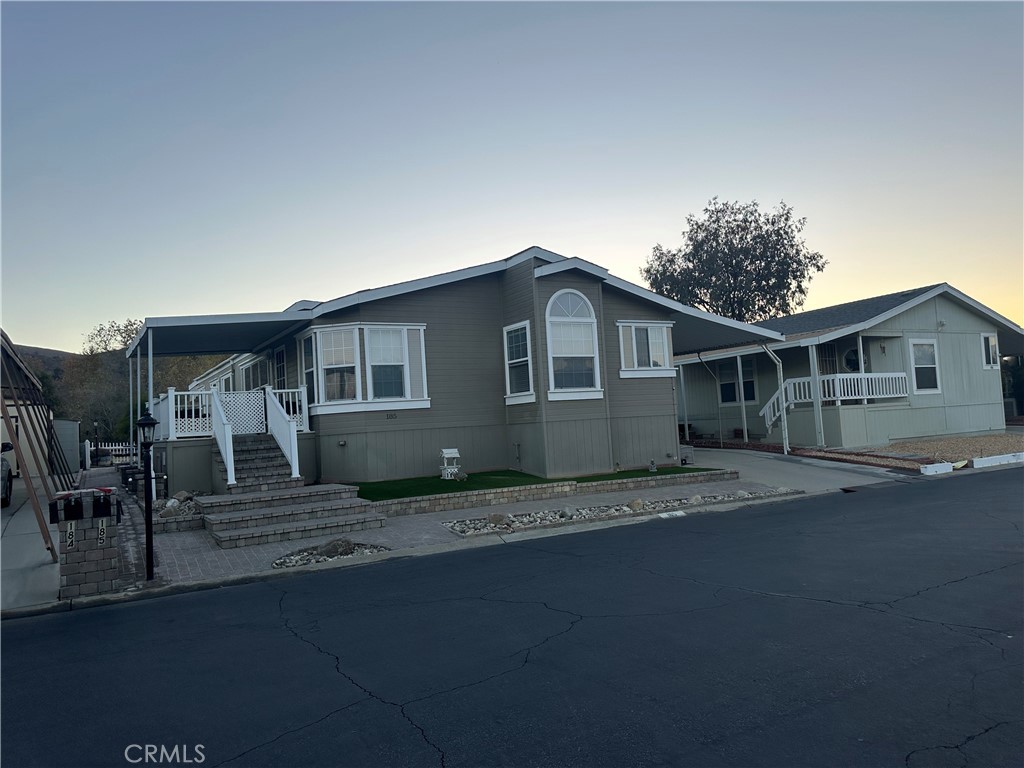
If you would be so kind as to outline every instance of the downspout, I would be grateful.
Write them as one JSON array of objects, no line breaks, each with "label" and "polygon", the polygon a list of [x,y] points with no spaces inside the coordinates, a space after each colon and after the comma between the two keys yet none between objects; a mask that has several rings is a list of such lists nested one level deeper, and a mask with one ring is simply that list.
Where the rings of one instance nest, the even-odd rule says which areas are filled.
[{"label": "downspout", "polygon": [[788,407],[785,390],[783,369],[781,359],[765,344],[761,344],[762,348],[775,364],[777,371],[777,375],[782,406],[780,410],[780,416],[783,439],[783,444],[784,454],[787,456],[790,450],[788,430],[787,413]]},{"label": "downspout", "polygon": [[[716,383],[716,389],[720,394],[720,385],[719,380],[716,374],[712,372],[710,368],[705,361],[701,358],[699,350],[696,354],[699,362],[701,362],[711,375]],[[723,447],[722,425],[721,402],[718,405],[718,420],[719,448]]]}]

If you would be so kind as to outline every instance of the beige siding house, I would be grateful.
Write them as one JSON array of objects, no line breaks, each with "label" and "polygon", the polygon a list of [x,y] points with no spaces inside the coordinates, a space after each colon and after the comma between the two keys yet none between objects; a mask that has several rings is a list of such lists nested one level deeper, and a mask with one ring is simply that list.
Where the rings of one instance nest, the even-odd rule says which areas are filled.
[{"label": "beige siding house", "polygon": [[147,392],[154,415],[160,422],[156,461],[168,478],[168,490],[224,490],[233,485],[234,446],[241,435],[271,433],[296,477],[307,483],[349,483],[437,474],[441,449],[458,448],[465,472],[510,468],[550,479],[678,463],[676,372],[672,354],[712,343],[782,339],[780,334],[693,310],[613,276],[597,265],[534,247],[501,261],[319,302],[300,301],[281,313],[148,319],[128,351],[138,388],[149,360],[161,354],[231,353],[229,358],[197,379],[187,392]]}]

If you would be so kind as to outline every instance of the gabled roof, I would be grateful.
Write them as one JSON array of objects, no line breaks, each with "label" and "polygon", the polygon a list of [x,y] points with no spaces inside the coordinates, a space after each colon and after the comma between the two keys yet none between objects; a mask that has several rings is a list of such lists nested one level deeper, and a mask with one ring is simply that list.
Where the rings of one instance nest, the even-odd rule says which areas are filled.
[{"label": "gabled roof", "polygon": [[[944,295],[968,309],[989,319],[996,325],[1001,353],[1009,355],[1024,355],[1024,328],[944,282],[919,288],[859,300],[764,321],[755,325],[785,334],[785,341],[768,345],[773,349],[806,346],[828,342],[847,335],[867,330],[938,295]],[[745,344],[717,350],[710,354],[702,356],[689,355],[675,359],[676,363],[686,363],[760,352],[760,347]]]},{"label": "gabled roof", "polygon": [[783,333],[787,335],[798,334],[819,333],[869,321],[918,297],[942,285],[937,284],[924,287],[859,300],[809,311],[801,312],[756,323],[756,325]]},{"label": "gabled roof", "polygon": [[507,258],[471,267],[382,287],[360,291],[323,302],[304,300],[296,302],[280,313],[264,313],[146,318],[141,329],[126,351],[127,356],[135,354],[149,330],[153,330],[153,356],[172,355],[252,352],[324,315],[358,305],[505,271],[520,264],[536,260],[544,263],[534,268],[534,276],[541,277],[571,270],[582,271],[617,289],[670,311],[678,332],[673,334],[674,353],[740,343],[753,343],[782,340],[782,335],[775,331],[732,320],[691,308],[612,275],[605,269],[581,259],[568,258],[534,245]]}]

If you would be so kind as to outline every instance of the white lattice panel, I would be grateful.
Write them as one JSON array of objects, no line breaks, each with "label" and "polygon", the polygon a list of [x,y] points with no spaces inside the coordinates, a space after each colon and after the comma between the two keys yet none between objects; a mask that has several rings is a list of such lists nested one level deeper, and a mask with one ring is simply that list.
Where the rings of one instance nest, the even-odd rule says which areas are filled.
[{"label": "white lattice panel", "polygon": [[181,437],[200,435],[204,436],[212,434],[212,422],[209,404],[209,393],[194,394],[190,393],[175,393],[174,401],[175,423],[175,435]]},{"label": "white lattice panel", "polygon": [[267,432],[264,393],[263,389],[243,392],[233,392],[221,393],[219,397],[227,420],[232,426],[232,433],[236,435],[247,434],[259,434]]}]

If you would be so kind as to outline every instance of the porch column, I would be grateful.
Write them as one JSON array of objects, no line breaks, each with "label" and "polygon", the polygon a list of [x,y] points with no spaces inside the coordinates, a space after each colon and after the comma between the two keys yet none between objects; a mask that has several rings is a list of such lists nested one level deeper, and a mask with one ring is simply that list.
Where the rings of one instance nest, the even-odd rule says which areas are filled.
[{"label": "porch column", "polygon": [[[858,332],[857,337],[857,344],[859,367],[859,372],[861,375],[860,385],[862,393],[866,395],[867,389],[867,382],[864,378],[865,371],[863,342],[861,333]],[[861,400],[861,405],[867,405],[867,399],[866,397]]]},{"label": "porch column", "polygon": [[134,423],[133,386],[132,376],[133,374],[133,369],[131,356],[129,354],[128,358],[129,408],[129,421],[128,425],[129,451],[129,458],[131,463],[135,464],[134,441],[133,431]]},{"label": "porch column", "polygon": [[744,391],[742,365],[742,356],[737,354],[736,358],[738,390],[738,400],[740,408],[741,420],[743,436],[743,443],[749,442],[748,435],[748,430]]},{"label": "porch column", "polygon": [[823,427],[822,405],[821,394],[821,382],[818,364],[817,345],[810,345],[808,348],[811,377],[812,397],[815,426],[816,443],[817,447],[821,448],[825,447],[825,441]]},{"label": "porch column", "polygon": [[[136,381],[135,400],[133,404],[135,411],[135,425],[141,417],[141,402],[142,398],[141,377],[141,339],[136,347]],[[141,455],[137,450],[136,457],[137,463],[141,462]],[[136,442],[136,448],[138,449],[137,433],[135,436]]]},{"label": "porch column", "polygon": [[[147,348],[148,366],[147,370],[148,398],[149,407],[152,409],[154,402],[153,351],[153,331],[151,328],[147,330]],[[150,476],[147,480],[151,486],[152,499],[157,499],[155,472],[152,468],[154,463],[150,461]]]},{"label": "porch column", "polygon": [[175,403],[175,387],[169,387],[167,394],[167,401],[168,405],[167,412],[167,418],[168,422],[166,426],[166,432],[169,441],[176,440],[176,415],[177,411]]},{"label": "porch column", "polygon": [[685,380],[684,367],[681,365],[677,367],[680,391],[683,413],[684,435],[684,439],[688,442],[690,438],[689,434],[688,413],[688,407],[685,386]]}]

